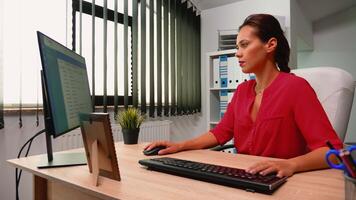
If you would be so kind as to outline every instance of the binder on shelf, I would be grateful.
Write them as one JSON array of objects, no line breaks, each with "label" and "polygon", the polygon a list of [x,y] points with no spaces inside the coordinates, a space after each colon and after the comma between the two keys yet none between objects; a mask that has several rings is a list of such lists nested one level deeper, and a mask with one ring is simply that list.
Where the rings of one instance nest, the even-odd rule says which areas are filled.
[{"label": "binder on shelf", "polygon": [[248,73],[244,73],[242,72],[240,76],[241,82],[241,83],[245,81],[252,80],[250,79],[255,79],[254,76],[255,78],[254,74]]},{"label": "binder on shelf", "polygon": [[223,88],[227,88],[228,84],[227,85],[228,81],[228,57],[225,55],[221,56],[219,56],[219,71],[220,83],[220,87]]},{"label": "binder on shelf", "polygon": [[230,57],[228,57],[228,88],[236,88],[239,83],[240,79],[241,68],[238,65],[238,61],[236,57],[234,56]]},{"label": "binder on shelf", "polygon": [[240,74],[240,77],[241,83],[247,81],[248,79],[247,78],[248,76],[249,75],[243,72]]},{"label": "binder on shelf", "polygon": [[220,86],[220,81],[219,68],[220,70],[219,62],[220,62],[219,58],[215,58],[214,60],[213,58],[213,88],[219,88]]},{"label": "binder on shelf", "polygon": [[221,120],[226,111],[228,103],[228,90],[221,90],[220,93],[220,104],[219,102],[220,106],[219,104],[220,108],[220,118]]},{"label": "binder on shelf", "polygon": [[233,91],[229,91],[228,94],[228,103],[230,103],[232,99],[234,92]]}]

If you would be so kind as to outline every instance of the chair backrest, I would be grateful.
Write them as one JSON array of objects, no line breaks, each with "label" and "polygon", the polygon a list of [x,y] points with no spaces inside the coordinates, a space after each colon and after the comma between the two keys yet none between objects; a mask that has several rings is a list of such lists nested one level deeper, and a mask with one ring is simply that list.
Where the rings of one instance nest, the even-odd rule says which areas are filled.
[{"label": "chair backrest", "polygon": [[353,102],[354,93],[355,87],[355,83],[353,78],[351,74],[341,69],[332,67],[315,67],[313,68],[307,68],[291,70],[293,71],[291,72],[307,80],[312,87],[315,91],[333,127],[342,141],[344,141],[347,130],[348,125]]}]

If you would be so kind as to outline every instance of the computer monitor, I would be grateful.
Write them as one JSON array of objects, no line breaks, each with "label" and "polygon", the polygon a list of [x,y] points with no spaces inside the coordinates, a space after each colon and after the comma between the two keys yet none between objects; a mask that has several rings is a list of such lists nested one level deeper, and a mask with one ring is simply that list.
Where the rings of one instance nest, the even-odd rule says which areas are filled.
[{"label": "computer monitor", "polygon": [[39,168],[61,166],[66,166],[86,164],[86,159],[84,153],[80,154],[60,154],[53,156],[51,137],[55,138],[64,134],[80,126],[79,113],[91,113],[93,110],[85,61],[83,57],[52,39],[40,32],[37,32],[42,66],[41,76],[42,80],[44,117],[46,132],[47,154],[47,162],[40,163]]}]

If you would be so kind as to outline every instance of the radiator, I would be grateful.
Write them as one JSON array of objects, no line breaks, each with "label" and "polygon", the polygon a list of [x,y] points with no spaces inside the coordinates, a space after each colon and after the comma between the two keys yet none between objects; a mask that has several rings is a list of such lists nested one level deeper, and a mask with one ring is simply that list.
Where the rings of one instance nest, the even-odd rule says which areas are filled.
[{"label": "radiator", "polygon": [[[143,123],[140,128],[139,138],[139,142],[149,142],[157,140],[170,140],[170,130],[172,121],[166,120],[161,121],[148,121]],[[83,147],[83,142],[80,128],[78,128],[57,138],[53,140],[53,147],[54,151],[61,151],[70,149],[79,148]],[[114,141],[122,141],[123,139],[121,128],[118,124],[112,123],[112,129]]]}]

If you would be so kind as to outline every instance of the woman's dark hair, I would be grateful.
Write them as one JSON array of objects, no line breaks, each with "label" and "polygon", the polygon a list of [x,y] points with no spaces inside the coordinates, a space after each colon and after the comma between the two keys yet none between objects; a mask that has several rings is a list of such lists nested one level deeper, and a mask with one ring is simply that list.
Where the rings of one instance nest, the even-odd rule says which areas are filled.
[{"label": "woman's dark hair", "polygon": [[259,37],[262,42],[268,42],[269,39],[273,37],[277,39],[277,46],[274,58],[280,71],[286,72],[290,73],[290,69],[288,65],[289,60],[290,50],[288,42],[284,35],[283,31],[277,19],[271,15],[267,14],[254,14],[247,17],[243,23],[239,28],[240,31],[244,26],[249,26],[254,27],[256,31],[256,35]]}]

